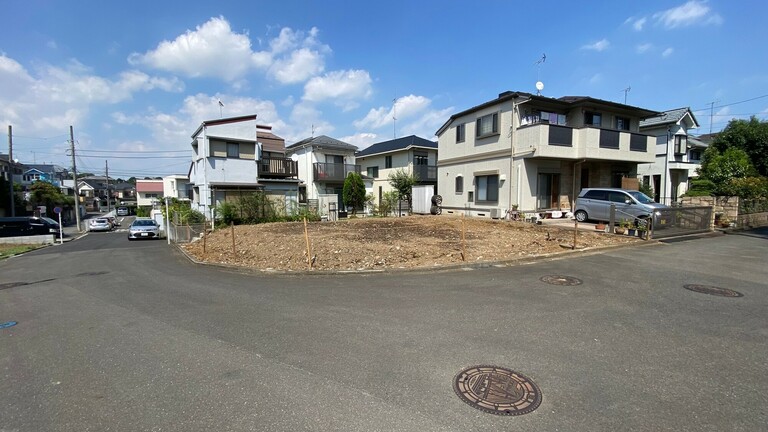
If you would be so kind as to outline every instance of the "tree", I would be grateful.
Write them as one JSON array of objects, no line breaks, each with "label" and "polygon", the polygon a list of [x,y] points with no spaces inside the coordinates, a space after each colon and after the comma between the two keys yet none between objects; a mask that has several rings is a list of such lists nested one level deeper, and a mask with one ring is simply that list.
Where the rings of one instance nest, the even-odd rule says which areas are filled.
[{"label": "tree", "polygon": [[732,120],[724,130],[717,135],[712,144],[720,153],[724,153],[728,148],[735,148],[743,150],[748,156],[751,163],[755,168],[760,176],[768,176],[768,121],[760,121],[754,115],[748,120]]},{"label": "tree", "polygon": [[755,176],[756,172],[746,152],[738,148],[730,147],[723,152],[718,151],[717,147],[713,146],[706,150],[703,157],[701,166],[698,170],[699,175],[703,178],[710,181],[715,185],[715,189],[721,188],[734,178],[741,178]]},{"label": "tree", "polygon": [[54,207],[68,203],[72,199],[61,193],[60,189],[49,182],[39,180],[30,185],[30,200],[34,206],[46,206],[47,209],[51,209]]},{"label": "tree", "polygon": [[352,215],[356,214],[357,209],[362,207],[365,203],[365,195],[366,197],[365,185],[360,174],[355,172],[350,172],[344,182],[342,195],[345,206],[352,208]]},{"label": "tree", "polygon": [[389,173],[388,177],[389,183],[396,190],[399,200],[407,200],[410,208],[411,204],[412,187],[417,184],[419,180],[417,175],[408,173],[408,171],[402,168],[401,168]]}]

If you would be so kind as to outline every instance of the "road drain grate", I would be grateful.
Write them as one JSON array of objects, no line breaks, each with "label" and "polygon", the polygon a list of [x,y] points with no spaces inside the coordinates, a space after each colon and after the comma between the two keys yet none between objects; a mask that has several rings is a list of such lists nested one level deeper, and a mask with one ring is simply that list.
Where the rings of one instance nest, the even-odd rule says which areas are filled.
[{"label": "road drain grate", "polygon": [[2,329],[12,327],[18,324],[16,321],[8,321],[6,322],[0,323],[0,329]]},{"label": "road drain grate", "polygon": [[486,365],[480,365],[467,368],[458,373],[454,380],[454,391],[463,401],[475,408],[488,413],[500,415],[513,416],[527,414],[537,409],[542,400],[541,392],[537,385],[521,374],[505,368]]},{"label": "road drain grate", "polygon": [[552,285],[571,286],[581,285],[582,281],[579,279],[571,276],[557,275],[548,275],[540,278],[541,281]]},{"label": "road drain grate", "polygon": [[726,297],[741,297],[744,295],[742,293],[729,289],[713,286],[704,285],[696,284],[688,284],[683,286],[685,289],[696,292],[701,293],[717,296]]},{"label": "road drain grate", "polygon": [[11,282],[9,283],[4,283],[0,284],[0,290],[9,289],[21,286],[29,285],[29,283],[25,282]]}]

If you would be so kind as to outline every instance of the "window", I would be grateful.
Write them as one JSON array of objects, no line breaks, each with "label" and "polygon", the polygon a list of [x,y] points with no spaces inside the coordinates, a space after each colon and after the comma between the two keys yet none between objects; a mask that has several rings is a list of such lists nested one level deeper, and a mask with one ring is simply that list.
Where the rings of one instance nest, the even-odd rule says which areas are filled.
[{"label": "window", "polygon": [[628,118],[620,117],[616,117],[616,124],[615,128],[619,130],[628,131],[630,130],[630,122]]},{"label": "window", "polygon": [[379,176],[379,167],[377,166],[373,166],[375,167],[368,167],[367,170],[367,175],[370,177],[374,178],[378,178]]},{"label": "window", "polygon": [[385,156],[385,168],[392,168],[392,156]]},{"label": "window", "polygon": [[459,194],[463,193],[463,177],[458,175],[455,179],[455,193]]},{"label": "window", "polygon": [[697,161],[701,160],[702,152],[699,150],[691,150],[689,158],[693,161]]},{"label": "window", "polygon": [[484,137],[496,134],[498,134],[498,113],[494,113],[478,118],[476,122],[476,137]]},{"label": "window", "polygon": [[602,121],[601,114],[596,112],[591,112],[587,111],[586,113],[585,111],[585,122],[584,120],[585,125],[588,125],[600,127],[602,123]]},{"label": "window", "polygon": [[428,157],[426,153],[414,153],[414,165],[421,166],[427,166],[428,164]]},{"label": "window", "polygon": [[239,144],[237,143],[227,143],[227,157],[232,158],[239,158],[240,154]]},{"label": "window", "polygon": [[487,176],[479,176],[475,178],[475,188],[477,201],[484,201],[493,202],[498,201],[498,175],[489,175]]},{"label": "window", "polygon": [[686,153],[687,141],[687,136],[683,135],[675,135],[674,148],[674,153],[677,155],[681,155]]},{"label": "window", "polygon": [[465,124],[461,124],[456,126],[456,143],[464,142],[465,140]]}]

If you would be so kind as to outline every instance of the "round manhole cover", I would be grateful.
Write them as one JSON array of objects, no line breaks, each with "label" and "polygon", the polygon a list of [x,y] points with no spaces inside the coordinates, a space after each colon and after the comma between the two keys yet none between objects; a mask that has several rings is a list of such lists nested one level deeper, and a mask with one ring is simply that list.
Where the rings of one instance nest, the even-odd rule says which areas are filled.
[{"label": "round manhole cover", "polygon": [[683,286],[684,288],[691,291],[712,295],[724,297],[741,297],[744,295],[742,293],[729,289],[713,286],[704,285],[698,284],[688,284]]},{"label": "round manhole cover", "polygon": [[537,385],[521,374],[505,368],[494,366],[482,365],[468,368],[461,371],[454,380],[454,390],[461,399],[471,406],[487,413],[512,416],[526,414],[538,408],[542,399],[541,392]]},{"label": "round manhole cover", "polygon": [[2,329],[12,327],[18,324],[16,321],[6,321],[8,322],[4,322],[0,323],[0,329]]},{"label": "round manhole cover", "polygon": [[0,284],[0,290],[8,289],[21,286],[28,285],[28,283],[26,282],[11,282],[9,283],[4,283]]},{"label": "round manhole cover", "polygon": [[582,284],[582,281],[579,279],[571,276],[557,275],[548,275],[540,278],[541,281],[550,284],[554,285],[569,286],[574,286]]}]

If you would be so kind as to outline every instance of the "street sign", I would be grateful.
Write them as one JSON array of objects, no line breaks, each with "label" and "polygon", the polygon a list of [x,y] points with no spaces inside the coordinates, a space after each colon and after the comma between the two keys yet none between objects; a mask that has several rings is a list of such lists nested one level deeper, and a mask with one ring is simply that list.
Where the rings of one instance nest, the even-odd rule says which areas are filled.
[{"label": "street sign", "polygon": [[53,209],[54,213],[59,214],[60,214],[62,210],[61,207],[56,207]]}]

